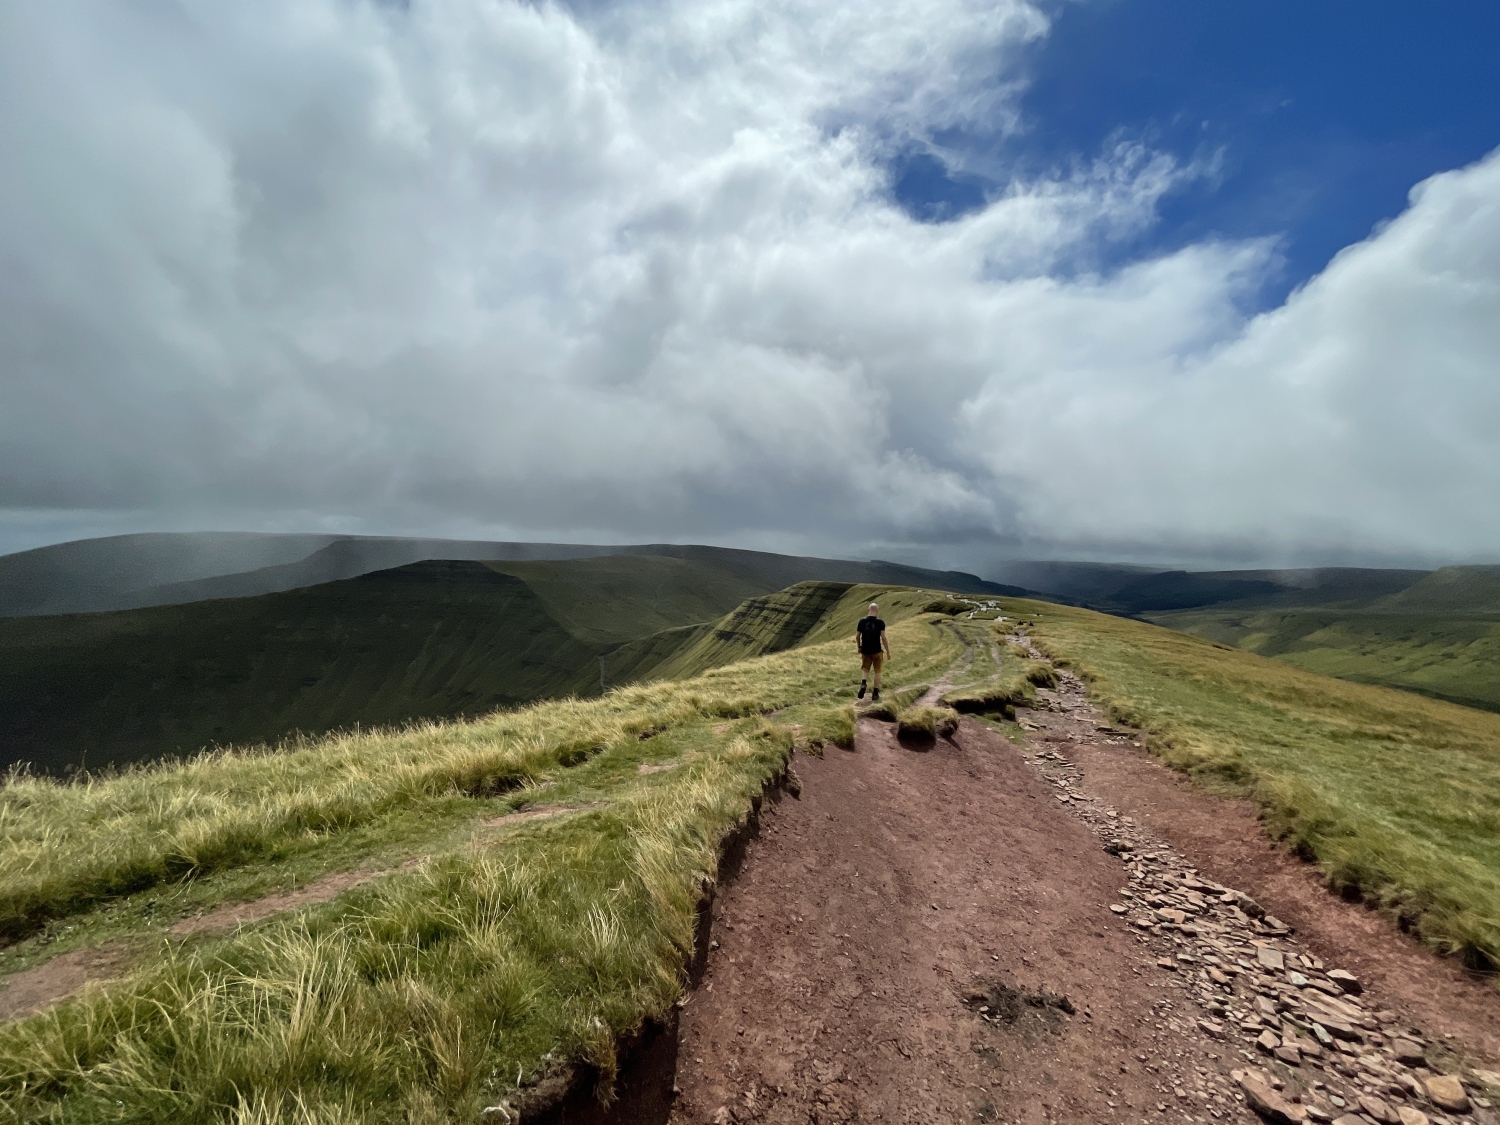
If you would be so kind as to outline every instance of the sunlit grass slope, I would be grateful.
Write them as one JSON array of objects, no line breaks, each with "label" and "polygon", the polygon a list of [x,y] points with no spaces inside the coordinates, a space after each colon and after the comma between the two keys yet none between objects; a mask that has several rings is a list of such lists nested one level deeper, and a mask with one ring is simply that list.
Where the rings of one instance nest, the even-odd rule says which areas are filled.
[{"label": "sunlit grass slope", "polygon": [[1237,611],[1214,609],[1149,616],[1154,622],[1270,657],[1306,669],[1358,682],[1388,685],[1467,705],[1500,712],[1500,620],[1480,617],[1456,617],[1427,614],[1314,610]]},{"label": "sunlit grass slope", "polygon": [[1117,718],[1152,731],[1151,748],[1170,763],[1201,778],[1251,795],[1263,806],[1270,827],[1301,852],[1320,863],[1333,887],[1356,891],[1389,910],[1435,945],[1479,963],[1500,957],[1500,716],[1381,687],[1343,682],[1172,630],[1081,610],[1029,602],[1007,602],[1013,611],[1035,616],[1038,642],[1082,673]]},{"label": "sunlit grass slope", "polygon": [[903,587],[825,582],[803,582],[766,596],[748,600],[711,627],[699,630],[688,643],[651,671],[652,678],[677,678],[755,655],[785,650],[793,646],[840,639],[851,646],[856,624],[872,602],[880,605],[881,618],[890,625],[910,617],[944,595]]},{"label": "sunlit grass slope", "polygon": [[[133,970],[34,1017],[0,1027],[0,1118],[41,1122],[429,1122],[477,1119],[481,1107],[502,1103],[551,1062],[585,1059],[609,1071],[617,1036],[666,1011],[680,993],[701,886],[714,873],[720,841],[785,761],[796,729],[846,725],[855,668],[845,641],[794,648],[681,681],[625,688],[595,700],[543,703],[473,721],[324,739],[276,755],[229,753],[79,785],[21,778],[0,789],[0,917],[13,937],[60,917],[84,933],[102,916],[131,918],[148,941]],[[239,867],[295,862],[302,878],[316,877],[319,848],[349,863],[341,838],[377,840],[382,825],[427,820],[452,825],[471,801],[470,830],[424,841],[409,865],[333,900],[223,935],[163,940],[162,920],[127,908],[154,887],[231,885]],[[902,682],[935,679],[963,650],[955,630],[930,616],[894,625]],[[538,820],[495,815],[541,801],[563,808]]]}]

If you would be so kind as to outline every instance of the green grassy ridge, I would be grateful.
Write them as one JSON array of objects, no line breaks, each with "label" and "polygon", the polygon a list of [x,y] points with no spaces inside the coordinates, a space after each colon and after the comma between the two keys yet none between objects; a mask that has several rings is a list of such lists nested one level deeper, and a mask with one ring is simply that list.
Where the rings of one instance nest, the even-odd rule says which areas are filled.
[{"label": "green grassy ridge", "polygon": [[805,579],[919,586],[983,593],[1024,595],[1025,590],[997,585],[963,572],[934,570],[886,562],[814,558],[702,545],[659,544],[607,545],[511,542],[315,534],[197,532],[136,534],[73,541],[0,556],[0,615],[98,612],[226,598],[240,598],[309,587],[428,560],[549,561],[625,556],[673,558],[708,567],[754,587],[753,593],[766,593]]},{"label": "green grassy ridge", "polygon": [[1283,661],[1305,669],[1358,682],[1386,685],[1469,706],[1500,712],[1500,622],[1477,617],[1447,617],[1431,613],[1365,612],[1324,609],[1247,612],[1221,609],[1147,616],[1152,622]]},{"label": "green grassy ridge", "polygon": [[1013,611],[1032,617],[1039,645],[1083,675],[1116,720],[1148,729],[1150,748],[1168,762],[1204,781],[1256,799],[1272,832],[1319,865],[1333,888],[1361,894],[1440,949],[1478,964],[1500,959],[1500,716],[1381,687],[1349,683],[1167,629],[1081,610],[1031,602],[1010,602]]},{"label": "green grassy ridge", "polygon": [[[419,867],[233,933],[158,944],[123,980],[93,987],[41,1014],[0,1027],[0,1113],[19,1121],[115,1122],[470,1121],[552,1060],[588,1060],[609,1071],[617,1038],[663,1012],[680,994],[698,894],[713,873],[719,843],[766,780],[782,768],[794,728],[848,725],[856,664],[842,641],[794,648],[677,682],[628,687],[597,700],[542,703],[477,722],[323,739],[289,756],[302,794],[338,799],[356,762],[370,785],[408,789],[411,763],[435,758],[512,767],[559,745],[602,742],[603,748],[573,769],[543,762],[531,799],[584,803],[574,816],[500,825],[488,836],[432,851]],[[228,754],[80,786],[32,780],[0,792],[0,860],[27,870],[65,867],[132,832],[163,840],[215,811],[262,807],[267,788],[282,788],[264,757]],[[919,617],[892,627],[908,676],[934,679],[961,654],[954,632]],[[459,800],[450,792],[417,792],[379,818],[420,816],[430,802]],[[64,858],[52,847],[9,859],[29,842],[63,843],[75,836],[76,850]],[[0,896],[13,893],[15,880],[0,877]]]},{"label": "green grassy ridge", "polygon": [[358,723],[373,725],[473,714],[538,698],[586,692],[597,683],[597,650],[558,627],[537,595],[522,581],[472,563],[424,563],[324,586],[260,597],[101,614],[0,620],[0,717],[6,755],[50,773],[81,762],[95,769],[225,743],[272,742],[296,730],[316,734]]},{"label": "green grassy ridge", "polygon": [[826,582],[803,582],[762,597],[750,599],[707,629],[699,629],[682,647],[649,671],[650,678],[673,679],[693,675],[712,667],[794,647],[844,638],[852,645],[857,620],[864,615],[870,602],[880,603],[882,619],[891,625],[918,614],[934,597],[925,591],[879,585]]},{"label": "green grassy ridge", "polygon": [[[346,727],[472,716],[537,699],[600,692],[600,660],[623,640],[718,617],[738,604],[753,586],[698,562],[629,556],[545,563],[423,562],[347,580],[283,593],[111,613],[0,620],[0,765],[26,760],[43,772],[124,764],[218,744],[272,742],[298,731],[315,735]],[[658,643],[645,667],[629,668],[629,678],[637,677],[676,647]]]}]

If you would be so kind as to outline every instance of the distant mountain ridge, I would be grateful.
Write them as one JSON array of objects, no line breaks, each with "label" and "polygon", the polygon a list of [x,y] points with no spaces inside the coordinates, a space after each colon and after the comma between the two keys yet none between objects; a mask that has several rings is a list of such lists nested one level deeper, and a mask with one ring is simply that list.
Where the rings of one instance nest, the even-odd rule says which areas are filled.
[{"label": "distant mountain ridge", "polygon": [[[1226,605],[1269,607],[1363,605],[1398,596],[1443,572],[1403,569],[1338,567],[1194,572],[1122,565],[1072,562],[1031,562],[1007,564],[1000,573],[1056,600],[1126,616]],[[1500,606],[1500,567],[1496,567],[1495,598]]]},{"label": "distant mountain ridge", "polygon": [[1026,591],[956,571],[940,571],[888,562],[823,559],[699,545],[654,544],[598,545],[359,536],[250,533],[150,533],[74,541],[0,557],[0,617],[94,612],[180,604],[208,599],[247,597],[305,588],[423,561],[441,559],[492,562],[555,561],[622,555],[647,555],[691,560],[715,566],[768,589],[777,589],[804,580],[864,582],[935,587],[956,592],[1019,596]]}]

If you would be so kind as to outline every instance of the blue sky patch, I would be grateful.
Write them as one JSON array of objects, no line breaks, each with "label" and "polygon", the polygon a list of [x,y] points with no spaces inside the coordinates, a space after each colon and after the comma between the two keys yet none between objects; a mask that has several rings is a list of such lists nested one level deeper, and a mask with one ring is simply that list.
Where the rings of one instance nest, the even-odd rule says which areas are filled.
[{"label": "blue sky patch", "polygon": [[[1137,239],[1102,251],[1119,262],[1209,238],[1279,237],[1285,259],[1283,272],[1261,296],[1269,306],[1322,269],[1333,255],[1404,209],[1410,187],[1430,175],[1475,161],[1500,144],[1500,1],[1450,0],[1436,4],[1325,0],[1095,0],[1052,4],[1053,30],[1028,56],[1029,84],[1022,102],[1024,130],[1020,136],[951,138],[949,165],[988,172],[991,195],[1009,178],[1056,174],[1096,158],[1118,140],[1138,141],[1183,161],[1217,161],[1215,174],[1198,178],[1162,202],[1160,223]],[[954,176],[935,157],[905,156],[891,167],[893,196],[910,215],[925,222],[952,219],[983,202],[987,181],[976,176]]]}]

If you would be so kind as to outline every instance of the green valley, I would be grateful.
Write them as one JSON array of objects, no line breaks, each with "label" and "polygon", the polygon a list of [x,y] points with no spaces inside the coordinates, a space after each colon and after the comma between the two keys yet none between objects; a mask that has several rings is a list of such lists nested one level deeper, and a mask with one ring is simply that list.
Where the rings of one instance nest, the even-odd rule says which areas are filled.
[{"label": "green valley", "polygon": [[1315,671],[1353,681],[1391,686],[1470,706],[1500,711],[1500,567],[1447,567],[1432,573],[1398,591],[1376,597],[1329,599],[1328,604],[1281,606],[1252,600],[1167,612],[1142,612],[1143,619]]},{"label": "green valley", "polygon": [[45,773],[104,768],[227,745],[250,745],[344,729],[473,716],[539,699],[594,695],[625,683],[691,674],[745,657],[792,647],[842,607],[851,582],[804,583],[781,593],[757,574],[758,557],[746,552],[751,565],[716,565],[715,558],[620,554],[570,560],[489,562],[432,560],[297,590],[114,612],[0,619],[0,767],[23,761]]}]

